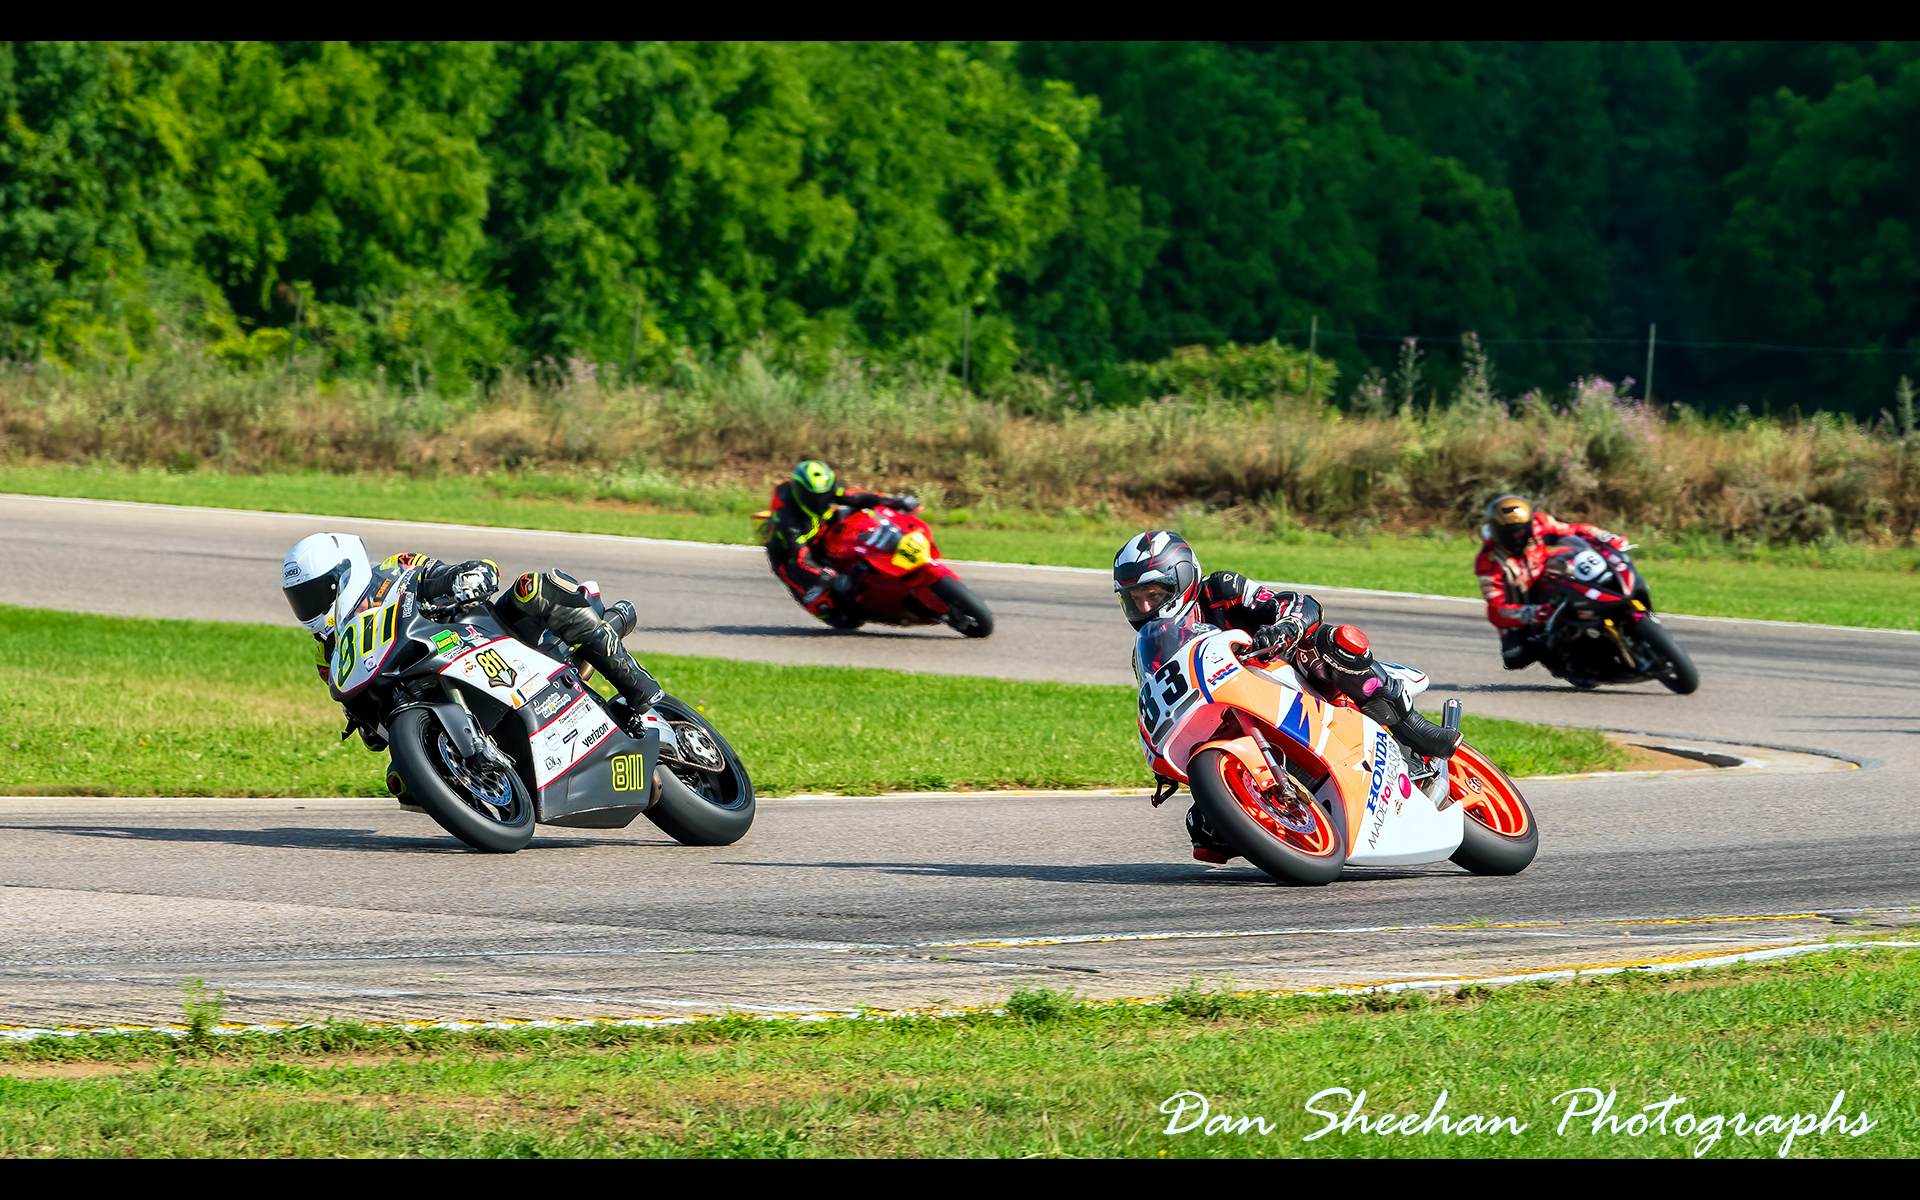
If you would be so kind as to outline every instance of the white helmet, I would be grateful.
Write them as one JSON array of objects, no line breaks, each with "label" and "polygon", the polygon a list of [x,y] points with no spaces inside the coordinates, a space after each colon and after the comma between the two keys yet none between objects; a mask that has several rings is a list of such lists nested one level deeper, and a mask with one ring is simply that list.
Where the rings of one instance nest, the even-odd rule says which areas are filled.
[{"label": "white helmet", "polygon": [[283,567],[283,590],[298,622],[315,635],[323,635],[328,618],[340,596],[356,601],[371,583],[371,566],[364,542],[357,536],[328,533],[318,533],[302,539],[286,554]]}]

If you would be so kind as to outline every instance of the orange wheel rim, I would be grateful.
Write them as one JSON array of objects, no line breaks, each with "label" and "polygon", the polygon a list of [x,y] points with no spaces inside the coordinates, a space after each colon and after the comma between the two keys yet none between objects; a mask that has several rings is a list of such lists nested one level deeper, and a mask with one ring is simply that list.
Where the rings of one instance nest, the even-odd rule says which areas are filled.
[{"label": "orange wheel rim", "polygon": [[1481,754],[1463,743],[1449,763],[1449,789],[1452,799],[1461,806],[1465,814],[1492,831],[1506,837],[1523,837],[1529,830],[1529,812],[1511,782]]},{"label": "orange wheel rim", "polygon": [[1248,816],[1264,830],[1293,849],[1312,857],[1326,857],[1335,853],[1338,840],[1329,820],[1319,805],[1295,792],[1291,795],[1278,788],[1263,788],[1237,758],[1222,754],[1220,762],[1221,777],[1230,795]]}]

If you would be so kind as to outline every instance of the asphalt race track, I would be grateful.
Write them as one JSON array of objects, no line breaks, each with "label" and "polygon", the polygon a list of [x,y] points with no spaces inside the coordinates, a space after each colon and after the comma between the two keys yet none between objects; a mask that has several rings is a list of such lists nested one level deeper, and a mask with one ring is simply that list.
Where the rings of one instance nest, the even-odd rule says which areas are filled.
[{"label": "asphalt race track", "polygon": [[[1764,766],[1527,783],[1542,829],[1541,858],[1521,877],[1480,880],[1450,866],[1356,870],[1328,889],[1283,889],[1243,864],[1210,869],[1187,858],[1182,799],[1154,811],[1140,795],[1058,794],[767,800],[748,839],[716,850],[677,847],[643,821],[622,832],[545,830],[518,856],[467,854],[427,820],[385,801],[0,799],[0,1024],[145,1022],[178,1017],[180,979],[196,975],[225,990],[232,1018],[542,1018],[985,1002],[1028,980],[1102,996],[1154,994],[1197,975],[1270,988],[1473,975],[1732,950],[1847,934],[1850,920],[1900,925],[1920,899],[1920,818],[1908,772],[1920,763],[1920,637],[1671,617],[1704,677],[1699,693],[1679,698],[1652,684],[1576,693],[1536,669],[1508,676],[1477,604],[1319,589],[1330,614],[1365,627],[1383,656],[1416,663],[1474,713],[1647,732],[1649,741],[1732,750]],[[106,613],[288,623],[276,572],[287,545],[320,527],[359,533],[377,556],[403,549],[496,559],[508,573],[558,564],[640,605],[635,651],[1087,682],[1128,682],[1128,634],[1102,572],[962,565],[999,620],[993,639],[972,643],[944,630],[830,633],[792,605],[756,551],[629,539],[0,496],[0,602]]]}]

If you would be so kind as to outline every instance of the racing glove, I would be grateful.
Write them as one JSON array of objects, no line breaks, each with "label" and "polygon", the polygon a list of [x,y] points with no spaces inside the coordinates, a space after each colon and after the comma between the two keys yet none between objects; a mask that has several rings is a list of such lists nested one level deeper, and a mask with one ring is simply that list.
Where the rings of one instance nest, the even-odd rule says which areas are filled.
[{"label": "racing glove", "polygon": [[490,598],[498,588],[498,567],[489,560],[478,560],[463,567],[454,577],[449,587],[453,604],[463,605]]},{"label": "racing glove", "polygon": [[917,497],[909,494],[887,496],[882,502],[885,506],[902,513],[910,513],[916,511],[921,507],[921,503]]},{"label": "racing glove", "polygon": [[1522,607],[1520,614],[1523,628],[1531,632],[1543,630],[1557,607],[1552,604],[1530,604]]},{"label": "racing glove", "polygon": [[1253,640],[1248,652],[1252,657],[1269,658],[1290,655],[1304,637],[1308,627],[1304,603],[1297,598],[1285,607],[1276,621],[1257,630],[1252,635]]}]

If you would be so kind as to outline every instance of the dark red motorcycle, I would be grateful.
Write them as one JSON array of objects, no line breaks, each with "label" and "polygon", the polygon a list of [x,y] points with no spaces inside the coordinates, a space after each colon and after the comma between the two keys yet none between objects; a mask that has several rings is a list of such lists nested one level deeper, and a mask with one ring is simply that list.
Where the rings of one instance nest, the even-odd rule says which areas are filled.
[{"label": "dark red motorcycle", "polygon": [[995,621],[987,606],[969,590],[956,573],[942,561],[927,524],[918,515],[881,508],[862,510],[839,508],[819,535],[818,552],[828,565],[855,581],[852,595],[824,610],[823,619],[836,628],[853,630],[868,622],[893,625],[945,624],[967,637],[984,638],[992,633]]},{"label": "dark red motorcycle", "polygon": [[1648,589],[1625,551],[1591,543],[1577,536],[1561,536],[1547,549],[1548,559],[1539,585],[1541,602],[1555,605],[1545,628],[1536,636],[1547,652],[1542,661],[1552,673],[1577,687],[1590,688],[1602,683],[1629,683],[1656,680],[1677,694],[1691,694],[1699,684],[1698,672],[1690,658],[1654,614]]}]

